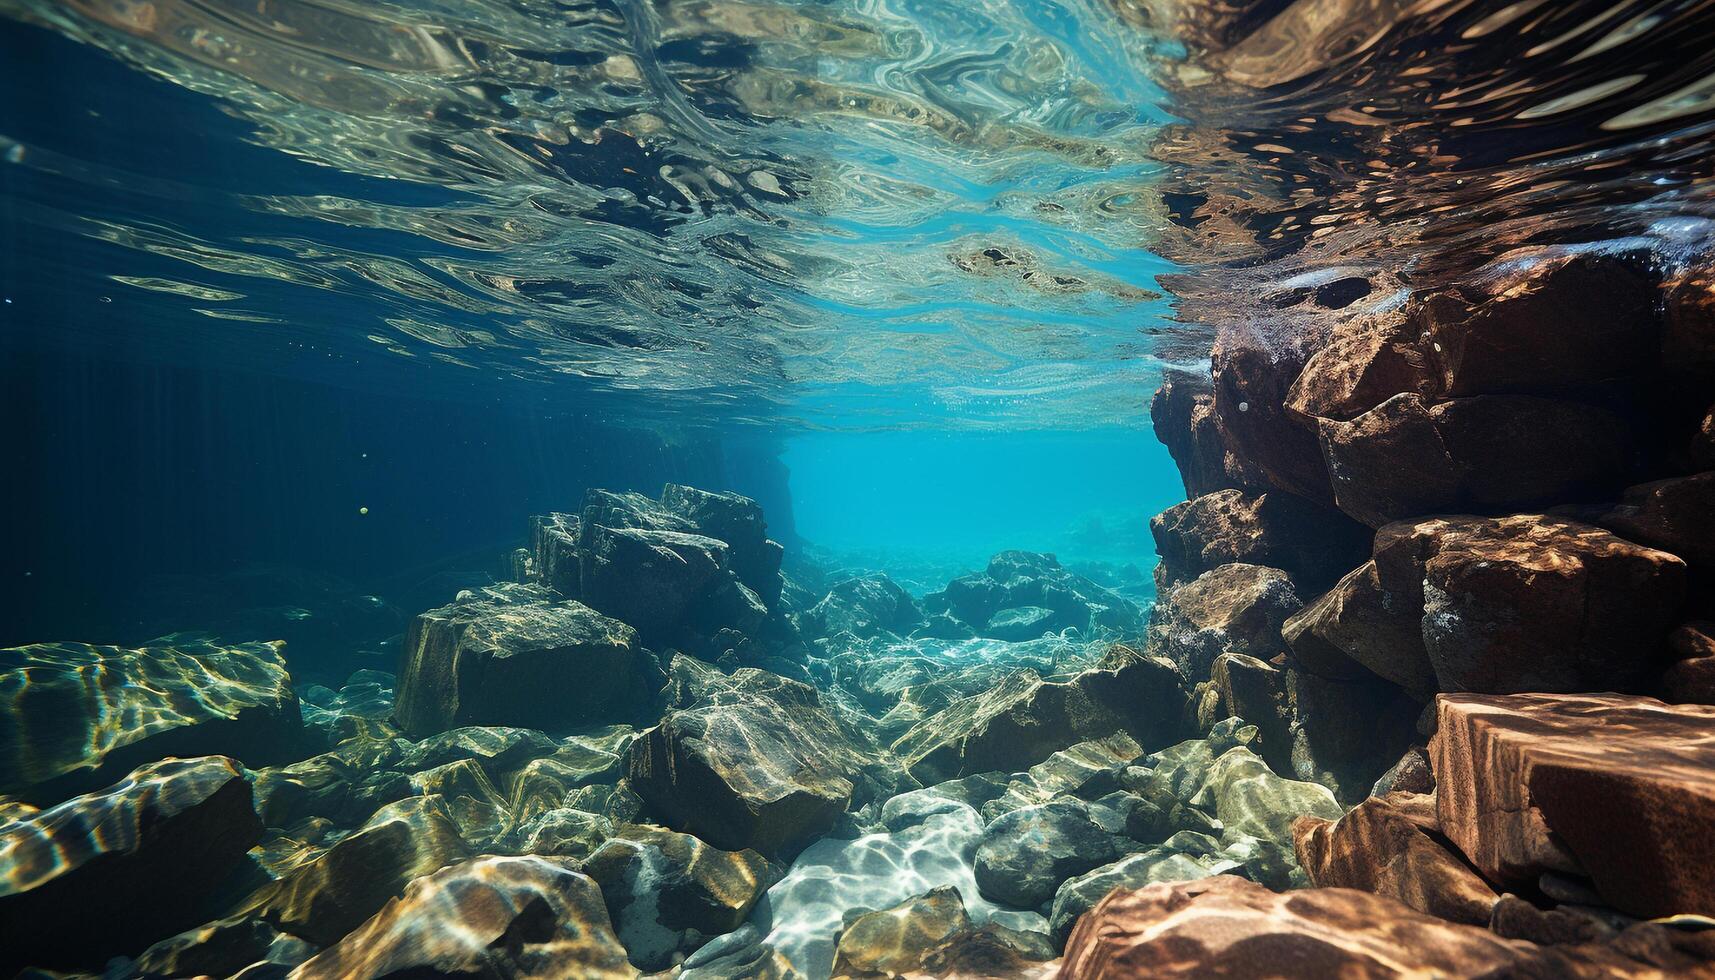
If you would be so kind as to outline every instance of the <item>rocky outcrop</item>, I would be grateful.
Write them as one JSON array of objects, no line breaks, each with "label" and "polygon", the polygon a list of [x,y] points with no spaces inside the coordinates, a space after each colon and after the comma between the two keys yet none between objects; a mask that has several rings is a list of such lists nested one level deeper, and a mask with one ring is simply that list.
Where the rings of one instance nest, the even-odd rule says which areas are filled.
[{"label": "rocky outcrop", "polygon": [[1279,490],[1255,494],[1228,488],[1178,504],[1152,519],[1150,526],[1160,558],[1156,581],[1162,586],[1187,581],[1225,564],[1241,563],[1281,569],[1303,590],[1321,589],[1362,560],[1370,544],[1370,531],[1329,508]]},{"label": "rocky outcrop", "polygon": [[833,977],[867,978],[900,976],[921,969],[925,953],[973,927],[957,889],[950,886],[941,886],[894,906],[859,916],[842,930],[836,947],[833,971]]},{"label": "rocky outcrop", "polygon": [[1164,372],[1162,385],[1153,396],[1150,414],[1157,439],[1167,447],[1181,474],[1187,497],[1193,498],[1237,485],[1227,473],[1225,448],[1213,410],[1213,398],[1208,378],[1177,371]]},{"label": "rocky outcrop", "polygon": [[1635,689],[1648,674],[1685,591],[1685,565],[1677,556],[1629,542],[1599,528],[1563,518],[1517,514],[1505,518],[1449,517],[1387,526],[1377,533],[1373,559],[1288,623],[1283,631],[1309,670],[1339,674],[1340,655],[1380,676],[1418,688],[1432,671],[1437,689],[1491,692]]},{"label": "rocky outcrop", "polygon": [[1034,908],[1051,900],[1063,881],[1117,859],[1121,846],[1115,836],[1094,823],[1087,806],[1077,799],[1065,799],[1039,805],[1024,807],[1001,816],[986,828],[976,853],[975,878],[982,895],[992,900],[1021,908]]},{"label": "rocky outcrop", "polygon": [[644,711],[651,694],[647,665],[632,628],[577,601],[561,600],[540,586],[505,584],[462,595],[458,601],[415,617],[406,635],[401,660],[395,716],[406,732],[418,738],[461,725],[525,725],[541,728],[565,728],[631,720]]},{"label": "rocky outcrop", "polygon": [[721,851],[692,836],[646,826],[624,826],[581,865],[580,870],[598,884],[615,931],[632,964],[642,970],[662,970],[703,944],[708,938],[737,930],[775,876],[765,859],[755,851]]},{"label": "rocky outcrop", "polygon": [[643,733],[628,751],[628,780],[653,814],[668,824],[727,850],[753,849],[770,858],[790,857],[831,828],[850,805],[864,803],[875,791],[876,781],[890,778],[888,762],[862,731],[847,725],[821,702],[815,687],[747,667],[727,681],[699,673],[688,706],[669,711],[656,727]]},{"label": "rocky outcrop", "polygon": [[160,761],[137,769],[118,784],[0,826],[0,972],[8,975],[27,965],[64,970],[99,969],[110,956],[136,954],[155,942],[215,917],[208,905],[216,888],[238,868],[247,850],[259,840],[262,830],[243,771],[232,759],[217,756]]},{"label": "rocky outcrop", "polygon": [[1278,569],[1232,562],[1204,573],[1158,601],[1150,629],[1151,648],[1172,659],[1189,679],[1208,678],[1214,659],[1224,653],[1246,654],[1266,661],[1285,651],[1281,629],[1286,620],[1303,606],[1289,577]]},{"label": "rocky outcrop", "polygon": [[411,881],[469,857],[471,853],[445,800],[439,796],[418,796],[382,807],[357,830],[283,877],[257,891],[246,910],[286,932],[321,946],[333,945],[379,911]]},{"label": "rocky outcrop", "polygon": [[226,755],[257,767],[284,760],[303,745],[299,704],[277,642],[223,646],[195,636],[182,636],[167,644],[131,648],[73,643],[46,643],[0,650],[0,695],[8,709],[0,714],[0,793],[48,804],[119,779],[136,766],[173,756]]},{"label": "rocky outcrop", "polygon": [[1651,699],[1608,694],[1488,696],[1457,693],[1437,699],[1437,731],[1430,748],[1437,781],[1437,806],[1443,833],[1490,879],[1505,884],[1528,883],[1547,870],[1588,876],[1604,901],[1638,917],[1715,913],[1715,864],[1708,859],[1706,828],[1715,817],[1715,757],[1709,734],[1715,724],[1715,707],[1665,705]]},{"label": "rocky outcrop", "polygon": [[637,976],[611,928],[598,888],[590,879],[563,864],[537,857],[480,857],[416,880],[397,898],[340,943],[309,960],[292,973],[292,980],[377,980],[384,977],[450,977],[495,976],[573,980],[629,980]]},{"label": "rocky outcrop", "polygon": [[1134,632],[1143,624],[1142,612],[1134,603],[1091,580],[1065,569],[1054,555],[1009,550],[993,556],[983,572],[954,578],[937,598],[957,620],[969,625],[976,634],[1011,641],[1027,640],[1060,630]]},{"label": "rocky outcrop", "polygon": [[1297,856],[1311,882],[1318,887],[1352,888],[1392,898],[1418,911],[1448,921],[1487,926],[1499,896],[1440,836],[1435,798],[1395,792],[1386,797],[1368,799],[1335,821],[1317,817],[1301,817],[1293,827]]},{"label": "rocky outcrop", "polygon": [[800,617],[800,629],[809,636],[826,637],[845,631],[861,639],[887,634],[903,637],[925,621],[917,602],[903,589],[882,572],[836,582],[824,597]]},{"label": "rocky outcrop", "polygon": [[1145,657],[1125,647],[1114,647],[1096,666],[1065,681],[1047,681],[1030,669],[1018,671],[984,694],[954,704],[913,727],[891,747],[918,781],[932,783],[988,771],[1017,771],[1039,763],[1057,750],[1079,741],[1124,731],[1145,747],[1165,745],[1181,733],[1180,708],[1185,697],[1177,671],[1166,661]]},{"label": "rocky outcrop", "polygon": [[1572,978],[1657,977],[1705,969],[1696,939],[1653,924],[1636,925],[1610,944],[1547,946],[1503,938],[1488,930],[1433,918],[1385,897],[1348,889],[1328,888],[1278,893],[1235,876],[1221,876],[1114,892],[1080,920],[1068,940],[1060,976],[1074,978],[1134,976],[1160,978],[1220,976],[1307,979],[1333,976],[1390,977],[1425,976],[1547,976]]}]

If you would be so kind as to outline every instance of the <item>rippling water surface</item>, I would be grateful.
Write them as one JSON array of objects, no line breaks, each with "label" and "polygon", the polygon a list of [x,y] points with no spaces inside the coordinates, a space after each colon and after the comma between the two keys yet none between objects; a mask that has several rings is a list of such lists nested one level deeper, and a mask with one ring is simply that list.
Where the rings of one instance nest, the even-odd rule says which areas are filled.
[{"label": "rippling water surface", "polygon": [[618,388],[641,392],[637,410],[842,427],[1137,424],[1165,306],[1153,278],[1171,267],[1146,249],[1160,220],[1149,146],[1167,117],[1146,67],[1156,41],[1098,0],[992,0],[988,2],[411,2],[3,1],[0,11],[46,30],[6,27],[8,85],[37,95],[10,108],[0,132],[13,215],[49,276],[81,281],[92,301],[113,303],[87,342],[110,345],[118,320],[157,357],[188,349],[246,361],[281,350],[326,372],[393,377],[391,361],[411,365],[402,385],[557,383],[559,404]]}]

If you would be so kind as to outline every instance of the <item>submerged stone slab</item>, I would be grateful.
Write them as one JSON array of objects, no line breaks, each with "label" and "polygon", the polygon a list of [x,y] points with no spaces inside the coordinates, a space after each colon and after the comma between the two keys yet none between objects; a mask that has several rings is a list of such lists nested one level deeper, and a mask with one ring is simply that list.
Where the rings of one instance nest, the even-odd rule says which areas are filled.
[{"label": "submerged stone slab", "polygon": [[281,654],[283,644],[259,642],[225,646],[191,636],[170,644],[132,648],[74,643],[45,643],[0,650],[0,754],[0,794],[22,796],[38,803],[56,802],[78,792],[111,783],[136,766],[170,756],[224,754],[256,767],[282,760],[301,744],[301,711]]},{"label": "submerged stone slab", "polygon": [[1654,917],[1684,913],[1715,914],[1715,857],[1708,828],[1715,826],[1715,706],[1664,704],[1653,699],[1610,694],[1493,696],[1452,693],[1437,700],[1438,731],[1431,743],[1441,829],[1484,874],[1501,883],[1532,882],[1545,870],[1587,873],[1606,902],[1634,916]]},{"label": "submerged stone slab", "polygon": [[629,980],[637,976],[611,928],[598,888],[589,878],[550,858],[483,856],[418,879],[348,938],[303,964],[292,974],[293,980],[365,980],[386,977],[505,977],[523,980]]},{"label": "submerged stone slab", "polygon": [[1453,922],[1487,926],[1499,895],[1441,840],[1433,797],[1394,793],[1386,797],[1368,799],[1335,821],[1319,817],[1301,817],[1293,828],[1298,859],[1314,886],[1354,888],[1399,900],[1411,908]]},{"label": "submerged stone slab", "polygon": [[216,756],[164,761],[141,767],[113,787],[73,799],[0,827],[0,975],[26,965],[66,969],[99,969],[110,956],[137,954],[152,943],[210,919],[201,902],[238,865],[263,832],[242,769],[231,759]]},{"label": "submerged stone slab", "polygon": [[1696,939],[1684,940],[1656,924],[1639,924],[1612,945],[1543,946],[1502,938],[1487,929],[1448,922],[1420,913],[1390,899],[1351,889],[1325,888],[1277,893],[1244,879],[1226,875],[1114,892],[1078,921],[1067,944],[1060,977],[1082,980],[1115,977],[1182,978],[1221,977],[1285,980],[1322,980],[1329,977],[1393,978],[1502,976],[1574,978],[1647,977],[1707,975],[1708,961],[1695,950]]},{"label": "submerged stone slab", "polygon": [[511,724],[539,728],[561,728],[631,720],[648,700],[647,667],[632,628],[577,601],[562,601],[540,586],[506,584],[466,594],[452,604],[418,615],[408,629],[402,653],[395,717],[408,733],[418,738],[459,726]]}]

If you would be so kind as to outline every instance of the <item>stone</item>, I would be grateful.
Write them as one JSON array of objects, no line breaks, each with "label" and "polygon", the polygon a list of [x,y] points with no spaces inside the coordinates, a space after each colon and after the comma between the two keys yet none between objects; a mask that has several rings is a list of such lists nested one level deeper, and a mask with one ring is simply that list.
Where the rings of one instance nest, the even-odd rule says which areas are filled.
[{"label": "stone", "polygon": [[1150,628],[1151,648],[1172,659],[1189,679],[1208,678],[1214,658],[1227,651],[1268,660],[1285,650],[1281,625],[1303,605],[1288,575],[1277,569],[1241,563],[1230,563],[1216,567],[1158,599]]},{"label": "stone", "polygon": [[1233,562],[1282,569],[1302,591],[1323,588],[1363,560],[1369,548],[1371,531],[1334,510],[1282,491],[1253,494],[1229,488],[1177,504],[1153,518],[1150,527],[1161,561],[1157,571],[1158,587],[1187,581],[1218,567]]},{"label": "stone", "polygon": [[1656,691],[1661,699],[1670,703],[1715,704],[1715,623],[1701,621],[1680,625],[1668,638],[1669,653],[1673,660],[1664,672]]},{"label": "stone", "polygon": [[1417,321],[1438,374],[1439,392],[1449,396],[1491,393],[1556,391],[1638,373],[1654,365],[1662,338],[1655,274],[1626,257],[1593,253],[1559,252],[1508,258],[1490,268],[1490,275],[1464,283],[1458,291],[1423,306]]},{"label": "stone", "polygon": [[417,796],[391,804],[377,811],[362,827],[284,877],[261,888],[247,903],[246,910],[284,931],[324,947],[336,943],[398,895],[410,881],[471,856],[445,801],[436,796]]},{"label": "stone", "polygon": [[1383,798],[1370,798],[1336,820],[1308,816],[1299,818],[1292,828],[1298,861],[1315,887],[1353,888],[1393,898],[1414,909],[1445,920],[1482,926],[1488,924],[1498,897],[1494,890],[1440,838],[1434,798],[1394,792]]},{"label": "stone", "polygon": [[399,752],[393,742],[367,744],[354,742],[290,765],[256,770],[254,782],[257,810],[268,827],[285,828],[309,818],[325,818],[343,826],[357,826],[382,806],[413,794],[409,776],[394,769],[399,763]]},{"label": "stone", "polygon": [[1398,313],[1356,318],[1336,325],[1330,338],[1310,357],[1289,391],[1285,406],[1287,411],[1312,426],[1319,419],[1350,421],[1395,395],[1409,391],[1430,397],[1437,391],[1434,368],[1412,334],[1412,325]]},{"label": "stone", "polygon": [[1670,627],[1684,589],[1685,564],[1672,554],[1636,545],[1589,525],[1530,514],[1496,519],[1448,518],[1419,522],[1403,532],[1402,549],[1420,549],[1424,598],[1421,634],[1442,690],[1483,692],[1621,690],[1635,687],[1648,671],[1650,661]]},{"label": "stone", "polygon": [[1372,674],[1424,698],[1438,689],[1438,680],[1423,644],[1421,617],[1402,614],[1402,607],[1422,608],[1421,578],[1385,585],[1381,568],[1372,559],[1346,575],[1332,589],[1293,615],[1281,629],[1294,661],[1305,671],[1333,681],[1356,681]]},{"label": "stone", "polygon": [[1011,642],[1033,639],[1055,630],[1056,615],[1053,610],[1038,606],[1024,606],[999,610],[990,619],[984,630],[984,635]]},{"label": "stone", "polygon": [[1490,692],[1625,689],[1637,687],[1645,679],[1685,591],[1685,564],[1673,555],[1629,542],[1597,527],[1564,518],[1525,514],[1498,518],[1455,516],[1389,525],[1376,532],[1374,559],[1285,625],[1283,632],[1308,672],[1345,679],[1340,658],[1397,682],[1426,683],[1421,674],[1425,661],[1435,676],[1434,689]]},{"label": "stone", "polygon": [[1018,670],[984,693],[957,702],[912,727],[891,747],[916,779],[928,784],[989,771],[1019,771],[1042,761],[1058,749],[1079,741],[1125,732],[1145,748],[1167,744],[1183,731],[1178,714],[1185,695],[1177,671],[1168,661],[1145,657],[1123,646],[1115,646],[1096,666],[1065,681],[1047,681],[1031,669]]},{"label": "stone", "polygon": [[517,829],[518,848],[522,853],[581,860],[593,854],[615,831],[613,822],[605,816],[568,807],[560,807],[536,815],[525,822]]},{"label": "stone", "polygon": [[490,587],[414,618],[406,635],[401,660],[396,718],[405,731],[418,738],[459,726],[512,724],[537,728],[565,728],[631,720],[646,707],[651,692],[647,667],[634,629],[577,601],[562,601],[540,586],[506,584]]},{"label": "stone", "polygon": [[224,756],[164,760],[140,767],[114,786],[67,801],[0,826],[0,972],[8,976],[26,965],[64,970],[99,969],[113,955],[134,955],[153,943],[213,918],[205,905],[218,886],[239,868],[246,851],[260,840],[263,828],[253,809],[251,789],[239,764]]},{"label": "stone", "polygon": [[971,928],[972,923],[957,889],[951,886],[943,885],[891,907],[861,915],[845,926],[837,942],[832,972],[834,977],[869,978],[888,978],[904,975],[920,969],[926,952]]},{"label": "stone", "polygon": [[656,727],[641,734],[628,752],[628,781],[652,813],[668,824],[726,850],[755,849],[771,859],[790,858],[816,837],[828,832],[849,806],[862,804],[877,791],[875,776],[893,777],[886,759],[861,730],[846,725],[820,702],[815,687],[752,669],[738,671],[730,688],[711,687],[695,705],[669,712]]},{"label": "stone", "polygon": [[994,901],[1022,908],[1034,908],[1051,900],[1062,881],[1113,861],[1119,856],[1120,842],[1094,822],[1086,804],[1075,799],[1065,799],[1015,810],[997,819],[986,829],[976,853],[975,876],[981,895]]},{"label": "stone", "polygon": [[866,834],[849,840],[833,838],[819,840],[799,854],[785,876],[767,891],[751,920],[764,935],[765,944],[777,950],[806,977],[829,976],[835,955],[837,940],[845,925],[857,914],[888,908],[944,885],[958,890],[973,924],[996,923],[1027,931],[1046,932],[1046,921],[1034,913],[1003,910],[981,897],[974,878],[973,859],[984,829],[981,818],[969,805],[963,805],[952,811],[935,813],[897,832]]},{"label": "stone", "polygon": [[305,963],[292,974],[292,980],[378,980],[383,977],[465,977],[554,978],[558,980],[629,980],[637,976],[609,923],[598,888],[589,878],[550,858],[488,856],[457,864],[412,882],[403,893],[345,939]]},{"label": "stone", "polygon": [[634,966],[649,971],[665,969],[710,937],[734,931],[742,925],[763,892],[775,879],[766,860],[754,850],[721,851],[691,836],[653,827],[633,825],[621,828],[585,861],[580,869],[600,887],[614,929]]},{"label": "stone", "polygon": [[1398,762],[1380,777],[1372,788],[1370,796],[1381,797],[1393,792],[1401,792],[1418,795],[1433,794],[1435,785],[1434,775],[1430,765],[1426,747],[1414,745],[1401,756]]},{"label": "stone", "polygon": [[1715,573],[1715,471],[1647,483],[1625,489],[1620,502],[1597,522],[1627,539],[1677,555],[1697,570]]},{"label": "stone", "polygon": [[1134,889],[1158,882],[1187,881],[1230,872],[1237,866],[1234,862],[1180,853],[1166,846],[1135,854],[1063,881],[1056,891],[1049,919],[1052,937],[1062,945],[1078,919],[1116,889]]},{"label": "stone", "polygon": [[1289,665],[1284,671],[1293,727],[1290,771],[1296,778],[1325,784],[1342,800],[1352,804],[1368,795],[1368,789],[1408,746],[1420,738],[1415,724],[1422,711],[1422,702],[1393,685],[1370,676],[1350,681],[1331,681]]},{"label": "stone", "polygon": [[660,499],[661,506],[690,521],[700,533],[724,542],[730,553],[730,567],[740,582],[756,593],[767,606],[773,607],[781,593],[780,570],[784,549],[778,542],[770,540],[762,508],[756,501],[735,493],[706,491],[682,485],[668,483],[664,486]]},{"label": "stone", "polygon": [[319,731],[328,745],[336,747],[355,738],[371,741],[392,739],[401,733],[391,720],[395,698],[396,679],[392,673],[363,668],[353,673],[338,691],[314,686],[299,692],[300,706],[305,727]]},{"label": "stone", "polygon": [[277,930],[265,921],[256,918],[234,917],[213,922],[154,944],[133,961],[132,968],[138,975],[149,977],[231,977],[252,966],[274,970],[281,974],[307,960],[318,951],[314,946]]},{"label": "stone", "polygon": [[1331,502],[1329,475],[1317,453],[1315,430],[1285,408],[1291,386],[1305,367],[1309,345],[1303,337],[1283,342],[1240,327],[1229,327],[1220,331],[1211,354],[1213,385],[1213,408],[1224,444],[1271,486],[1313,502]]},{"label": "stone", "polygon": [[1152,398],[1150,416],[1156,437],[1169,451],[1179,469],[1188,499],[1235,486],[1225,467],[1225,450],[1214,413],[1210,379],[1206,377],[1170,370],[1163,373],[1163,383]]},{"label": "stone", "polygon": [[1486,877],[1501,884],[1533,882],[1546,870],[1587,874],[1609,905],[1640,918],[1715,913],[1715,867],[1705,829],[1715,817],[1715,752],[1708,735],[1715,723],[1715,708],[1692,705],[1670,706],[1648,698],[1609,694],[1562,695],[1544,694],[1491,695],[1449,694],[1437,699],[1438,728],[1430,748],[1437,780],[1437,801],[1442,831]]},{"label": "stone", "polygon": [[1416,394],[1404,392],[1349,421],[1320,420],[1320,445],[1333,481],[1334,501],[1341,511],[1372,527],[1433,513],[1515,511],[1534,506],[1602,495],[1618,484],[1629,466],[1634,436],[1627,424],[1610,410],[1586,403],[1521,395],[1484,395],[1433,403]]},{"label": "stone", "polygon": [[843,631],[862,639],[888,633],[904,636],[924,622],[923,614],[912,597],[883,572],[837,582],[818,603],[800,617],[800,629],[809,636],[827,637]]},{"label": "stone", "polygon": [[1244,719],[1256,725],[1261,739],[1256,751],[1277,771],[1292,771],[1292,753],[1295,736],[1293,712],[1287,673],[1257,658],[1238,653],[1222,653],[1212,664],[1210,674],[1214,687],[1219,694],[1225,715]]},{"label": "stone", "polygon": [[1336,820],[1343,811],[1331,790],[1321,784],[1287,779],[1274,773],[1263,760],[1249,749],[1241,746],[1226,750],[1211,764],[1201,787],[1186,802],[1217,817],[1227,832],[1243,834],[1282,844],[1292,843],[1292,821],[1305,814]]},{"label": "stone", "polygon": [[1606,945],[1544,946],[1503,938],[1486,929],[1439,920],[1390,899],[1351,889],[1325,888],[1278,893],[1238,877],[1224,875],[1113,892],[1079,920],[1067,943],[1060,976],[1180,978],[1211,976],[1295,980],[1330,977],[1505,976],[1570,978],[1655,977],[1666,975],[1707,975],[1708,956],[1695,936],[1679,936],[1660,926],[1644,923]]},{"label": "stone", "polygon": [[[1069,629],[1131,633],[1142,625],[1142,612],[1133,602],[1088,578],[1065,569],[1054,555],[1014,550],[996,553],[982,572],[952,579],[942,594],[948,611],[983,635],[1011,641],[1033,639],[1046,633]],[[1035,609],[1047,612],[1026,612]]]},{"label": "stone", "polygon": [[1715,269],[1704,266],[1691,269],[1664,285],[1664,326],[1661,349],[1661,363],[1673,370],[1707,378],[1715,375]]},{"label": "stone", "polygon": [[135,767],[172,756],[225,755],[255,767],[285,761],[304,745],[299,704],[282,657],[283,644],[258,642],[224,646],[190,635],[180,635],[172,643],[133,648],[72,643],[42,643],[0,650],[0,695],[8,709],[0,714],[0,792],[43,806],[115,782]]}]

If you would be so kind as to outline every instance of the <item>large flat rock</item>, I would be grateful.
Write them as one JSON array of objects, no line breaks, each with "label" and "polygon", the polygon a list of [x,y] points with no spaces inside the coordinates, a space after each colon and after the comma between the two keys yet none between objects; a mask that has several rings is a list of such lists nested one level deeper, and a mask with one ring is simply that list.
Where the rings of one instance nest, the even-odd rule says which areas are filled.
[{"label": "large flat rock", "polygon": [[[1413,910],[1393,900],[1353,889],[1325,888],[1276,893],[1247,880],[1225,875],[1190,881],[1153,884],[1140,889],[1115,891],[1079,920],[1067,944],[1060,976],[1066,980],[1133,977],[1299,980],[1499,976],[1577,978],[1707,976],[1709,964],[1692,951],[1683,950],[1670,930],[1651,924],[1636,925],[1611,945],[1542,946],[1503,938],[1486,929],[1444,921]],[[1622,950],[1649,955],[1649,963],[1628,957]]]},{"label": "large flat rock", "polygon": [[61,969],[98,968],[111,956],[137,954],[149,945],[208,919],[203,903],[215,886],[234,870],[263,831],[242,769],[228,757],[170,759],[137,769],[118,784],[0,826],[0,976],[27,965]]},{"label": "large flat rock", "polygon": [[300,707],[281,655],[283,644],[255,642],[226,647],[195,636],[172,643],[133,648],[64,642],[35,644],[0,650],[0,750],[0,792],[47,804],[114,782],[136,766],[171,756],[226,754],[253,766],[266,765],[297,748],[301,731]]},{"label": "large flat rock", "polygon": [[1583,870],[1606,901],[1640,918],[1684,913],[1715,914],[1715,728],[1715,706],[1665,704],[1648,698],[1607,694],[1569,695],[1525,694],[1505,696],[1450,694],[1437,699],[1438,732],[1431,744],[1442,830],[1483,873],[1500,882],[1527,882],[1545,870]]},{"label": "large flat rock", "polygon": [[650,693],[645,661],[632,628],[577,601],[563,601],[541,586],[505,584],[462,595],[455,603],[416,616],[407,632],[401,657],[395,718],[406,732],[417,738],[465,725],[515,725],[559,729],[631,720],[641,712]]}]

